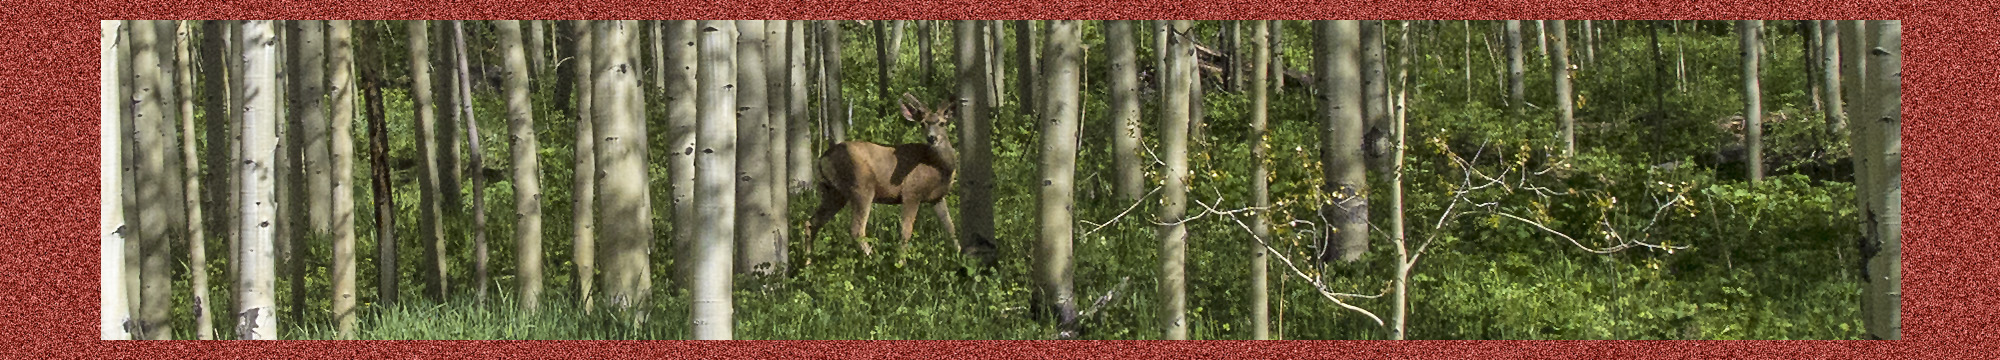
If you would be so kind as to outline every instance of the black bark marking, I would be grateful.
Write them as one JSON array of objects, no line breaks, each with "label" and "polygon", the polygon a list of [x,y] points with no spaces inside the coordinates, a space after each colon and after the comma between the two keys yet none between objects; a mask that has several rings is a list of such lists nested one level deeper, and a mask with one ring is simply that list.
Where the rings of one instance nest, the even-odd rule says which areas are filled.
[{"label": "black bark marking", "polygon": [[251,308],[237,315],[238,322],[236,327],[236,331],[238,339],[248,339],[255,338],[255,334],[258,312],[261,308]]}]

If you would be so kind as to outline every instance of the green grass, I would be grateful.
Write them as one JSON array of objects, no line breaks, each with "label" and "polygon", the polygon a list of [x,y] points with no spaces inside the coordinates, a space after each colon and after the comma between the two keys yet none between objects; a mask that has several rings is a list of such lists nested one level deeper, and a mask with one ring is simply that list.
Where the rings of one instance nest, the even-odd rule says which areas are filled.
[{"label": "green grass", "polygon": [[[1616,130],[1578,133],[1578,157],[1565,177],[1537,178],[1535,184],[1581,195],[1541,197],[1529,192],[1493,190],[1472,195],[1538,219],[1593,246],[1606,245],[1593,224],[1607,220],[1631,235],[1653,215],[1650,199],[1680,194],[1694,203],[1672,207],[1649,233],[1653,241],[1692,247],[1674,252],[1640,249],[1598,256],[1518,223],[1474,215],[1432,230],[1460,173],[1445,157],[1446,146],[1489,144],[1509,161],[1554,147],[1555,113],[1541,109],[1520,117],[1504,115],[1501,90],[1482,44],[1473,43],[1474,94],[1466,97],[1458,22],[1446,22],[1425,46],[1409,126],[1408,212],[1411,239],[1440,238],[1415,269],[1411,286],[1411,339],[1849,339],[1859,337],[1853,187],[1819,174],[1788,174],[1787,164],[1776,164],[1764,185],[1744,184],[1739,173],[1697,165],[1663,170],[1653,164],[1712,155],[1726,136],[1712,122],[1740,111],[1734,37],[1724,32],[1662,36],[1663,41],[1686,41],[1691,92],[1667,92],[1657,129],[1641,116],[1655,111],[1649,40],[1639,27],[1599,44],[1597,66],[1578,75],[1577,90],[1586,97],[1577,122]],[[877,254],[864,257],[844,231],[828,231],[813,245],[812,264],[785,278],[736,278],[733,333],[737,339],[1052,339],[1054,323],[1034,314],[1028,264],[1038,232],[1035,179],[1039,171],[1038,125],[1011,99],[993,112],[998,266],[984,269],[959,257],[929,212],[921,213],[910,252],[897,251],[894,207],[877,208],[869,230]],[[578,305],[570,245],[573,120],[554,112],[550,79],[536,95],[543,192],[545,297],[535,315],[516,311],[511,180],[488,179],[490,299],[484,304],[472,300],[470,238],[465,221],[447,222],[452,299],[438,304],[423,297],[422,245],[418,242],[416,168],[395,169],[396,233],[402,303],[384,307],[377,292],[373,200],[365,187],[356,188],[360,339],[688,339],[688,296],[672,282],[672,221],[664,146],[651,148],[655,238],[648,320],[637,327],[601,308],[586,315]],[[1116,223],[1075,238],[1075,293],[1092,300],[1129,278],[1128,289],[1086,320],[1086,339],[1152,339],[1160,337],[1156,300],[1158,194]],[[1194,339],[1249,339],[1248,235],[1226,218],[1213,216],[1189,223],[1187,316]],[[1271,96],[1271,198],[1286,204],[1269,212],[1274,224],[1310,217],[1319,200],[1313,93],[1297,87]],[[1189,149],[1195,178],[1188,197],[1239,209],[1248,203],[1248,94],[1208,92],[1210,138]],[[1271,266],[1272,336],[1288,339],[1383,339],[1387,334],[1370,319],[1332,305],[1275,261]],[[1089,58],[1084,94],[1084,145],[1078,159],[1075,220],[1102,223],[1133,206],[1112,198],[1109,144],[1096,136],[1108,108],[1102,56]],[[877,109],[872,32],[848,30],[845,93],[854,104],[852,139],[890,143],[916,141],[918,130]],[[1376,235],[1369,253],[1353,264],[1299,265],[1337,292],[1375,294],[1385,287],[1394,261],[1392,244]],[[329,245],[311,240],[306,249],[308,300],[304,319],[281,318],[282,338],[332,339],[325,266]],[[1784,29],[1766,64],[1766,110],[1807,114],[1796,36]],[[1767,157],[1845,151],[1844,140],[1815,135],[1813,114],[1767,128]],[[495,94],[481,93],[477,105],[488,167],[508,172],[504,108]],[[416,154],[411,104],[403,90],[387,88],[391,156],[408,160]],[[894,87],[934,101],[950,93],[948,78],[924,88],[912,39],[906,39]],[[221,240],[209,240],[212,311],[227,314],[229,278]],[[803,225],[818,198],[808,194],[791,198],[792,264],[802,262]],[[1312,239],[1297,228],[1274,225],[1274,247],[1295,260],[1311,252]],[[1285,44],[1294,69],[1304,68],[1311,40],[1303,22],[1290,22]],[[1551,105],[1547,69],[1530,60],[1528,102]],[[1372,223],[1388,227],[1387,182],[1371,175]],[[1141,128],[1148,146],[1157,148],[1156,95],[1148,95]],[[176,339],[193,337],[188,307],[176,306]],[[944,79],[953,73],[948,42],[939,41],[937,73]],[[1387,317],[1389,296],[1348,302]],[[1086,43],[1102,41],[1097,22],[1085,22]],[[368,184],[369,162],[357,161],[355,184]],[[279,280],[281,314],[289,314],[289,285]],[[1140,64],[1149,66],[1150,38],[1140,35]],[[648,120],[659,134],[664,115],[656,107]],[[842,215],[827,228],[845,229],[849,215]],[[1206,22],[1195,30],[1206,37],[1218,28]],[[1157,166],[1150,166],[1147,184],[1157,187]],[[1611,198],[1621,199],[1617,206],[1594,205]]]}]

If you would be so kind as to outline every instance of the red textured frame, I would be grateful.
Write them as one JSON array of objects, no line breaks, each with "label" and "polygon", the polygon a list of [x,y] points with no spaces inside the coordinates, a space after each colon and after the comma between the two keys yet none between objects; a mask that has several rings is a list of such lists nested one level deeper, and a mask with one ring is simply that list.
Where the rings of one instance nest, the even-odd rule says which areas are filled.
[{"label": "red textured frame", "polygon": [[[998,357],[1025,358],[1109,354],[1122,358],[1168,355],[1282,358],[1336,356],[1467,358],[1506,356],[1578,358],[1653,356],[1719,358],[1760,357],[1799,358],[1890,356],[1901,357],[1989,357],[2000,352],[1992,343],[2000,257],[1989,240],[2000,236],[2000,180],[1992,154],[2000,154],[2000,99],[2000,5],[1981,1],[1953,0],[1914,5],[1875,1],[1817,1],[1795,4],[1762,4],[1739,1],[1572,2],[1535,1],[1455,2],[1373,1],[1013,1],[838,1],[813,4],[766,1],[593,1],[560,4],[495,0],[308,3],[271,1],[108,1],[83,4],[0,0],[9,13],[0,18],[0,133],[0,335],[0,354],[15,357],[371,357],[700,357]],[[113,342],[97,340],[94,215],[96,175],[94,67],[89,61],[96,19],[258,19],[713,18],[1031,18],[1143,19],[1148,18],[1257,19],[1394,18],[1483,19],[1520,18],[1679,19],[1905,19],[1906,99],[1904,178],[1909,179],[1905,223],[1905,341],[1690,342],[1686,341],[1332,342],[734,342],[724,343],[611,341],[365,342]]]}]

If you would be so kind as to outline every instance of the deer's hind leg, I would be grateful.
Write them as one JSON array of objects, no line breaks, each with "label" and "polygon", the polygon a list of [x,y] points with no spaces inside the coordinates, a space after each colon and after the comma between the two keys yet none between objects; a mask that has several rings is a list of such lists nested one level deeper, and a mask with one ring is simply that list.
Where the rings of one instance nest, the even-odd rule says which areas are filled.
[{"label": "deer's hind leg", "polygon": [[845,207],[847,203],[846,198],[837,191],[827,186],[822,186],[820,192],[822,199],[808,225],[806,238],[803,243],[803,250],[804,264],[810,265],[813,244],[816,240],[819,230]]},{"label": "deer's hind leg", "polygon": [[856,209],[851,220],[851,232],[865,255],[872,255],[872,249],[865,240],[867,223],[872,209],[873,192],[865,189],[849,196],[847,200]]}]

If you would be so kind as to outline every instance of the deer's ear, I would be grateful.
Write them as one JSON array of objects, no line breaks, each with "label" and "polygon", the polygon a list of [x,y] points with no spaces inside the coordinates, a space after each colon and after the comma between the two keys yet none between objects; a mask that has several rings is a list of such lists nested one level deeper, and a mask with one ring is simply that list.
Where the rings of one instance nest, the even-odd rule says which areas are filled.
[{"label": "deer's ear", "polygon": [[908,104],[901,104],[901,114],[906,121],[917,122],[922,121],[926,115],[922,109],[915,108]]},{"label": "deer's ear", "polygon": [[927,113],[933,110],[912,94],[905,92],[901,98],[901,103],[906,106],[913,107]]},{"label": "deer's ear", "polygon": [[902,114],[907,121],[921,121],[927,116],[930,111],[924,106],[922,102],[917,100],[912,94],[905,93],[900,104]]}]

